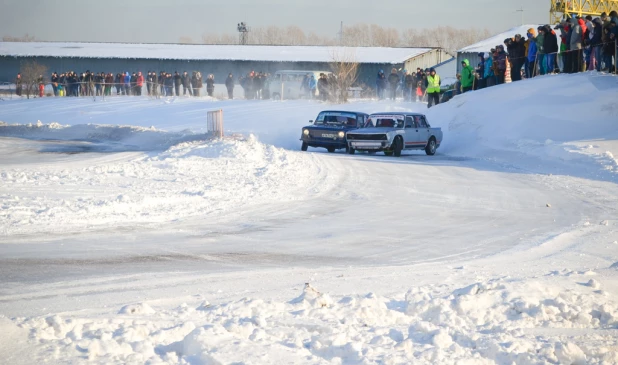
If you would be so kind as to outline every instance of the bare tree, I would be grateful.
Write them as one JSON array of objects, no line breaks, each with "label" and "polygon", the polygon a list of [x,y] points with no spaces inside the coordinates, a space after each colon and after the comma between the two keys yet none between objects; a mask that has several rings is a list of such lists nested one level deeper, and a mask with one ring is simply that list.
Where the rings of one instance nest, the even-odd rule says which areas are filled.
[{"label": "bare tree", "polygon": [[[490,36],[490,32],[486,29],[479,29],[475,28],[461,29],[445,26],[429,29],[420,30],[412,28],[401,31],[395,28],[383,27],[376,24],[359,23],[344,27],[341,40],[334,37],[320,36],[313,33],[306,33],[297,26],[280,27],[274,26],[252,28],[249,44],[270,45],[311,45],[330,46],[339,44],[350,47],[440,47],[453,54],[456,50],[479,41]],[[237,44],[237,39],[234,35],[226,34],[204,34],[201,41],[206,44]]]},{"label": "bare tree", "polygon": [[36,41],[35,37],[28,34],[25,34],[25,35],[21,37],[7,36],[3,36],[2,40],[5,42],[32,42]]},{"label": "bare tree", "polygon": [[44,83],[45,79],[44,78],[47,73],[47,67],[38,63],[35,61],[26,61],[21,64],[20,70],[22,82],[22,89],[26,94],[26,95],[29,100],[30,95],[36,95],[36,91],[38,88],[39,84]]},{"label": "bare tree", "polygon": [[333,72],[335,85],[330,85],[333,90],[334,88],[334,95],[336,102],[345,103],[348,101],[348,89],[356,83],[358,76],[359,64],[356,60],[356,55],[353,48],[333,48],[330,54],[331,58],[330,67]]}]

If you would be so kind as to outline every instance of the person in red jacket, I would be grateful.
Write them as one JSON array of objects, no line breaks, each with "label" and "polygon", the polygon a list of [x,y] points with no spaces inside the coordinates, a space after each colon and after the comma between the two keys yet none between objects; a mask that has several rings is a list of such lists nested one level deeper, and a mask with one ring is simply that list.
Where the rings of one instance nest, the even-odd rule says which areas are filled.
[{"label": "person in red jacket", "polygon": [[138,96],[141,96],[142,92],[142,88],[144,83],[144,78],[141,72],[138,72],[138,74],[136,82],[136,92]]}]

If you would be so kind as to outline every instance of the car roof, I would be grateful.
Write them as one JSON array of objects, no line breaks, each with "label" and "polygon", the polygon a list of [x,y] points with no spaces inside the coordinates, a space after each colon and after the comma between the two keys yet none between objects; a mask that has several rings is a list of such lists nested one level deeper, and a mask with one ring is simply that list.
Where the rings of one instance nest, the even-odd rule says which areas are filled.
[{"label": "car roof", "polygon": [[383,112],[379,113],[371,113],[370,116],[379,115],[379,116],[388,115],[407,116],[425,116],[424,114],[412,112]]},{"label": "car roof", "polygon": [[322,110],[324,111],[320,111],[320,113],[349,113],[356,114],[369,115],[368,113],[352,111],[338,110]]}]

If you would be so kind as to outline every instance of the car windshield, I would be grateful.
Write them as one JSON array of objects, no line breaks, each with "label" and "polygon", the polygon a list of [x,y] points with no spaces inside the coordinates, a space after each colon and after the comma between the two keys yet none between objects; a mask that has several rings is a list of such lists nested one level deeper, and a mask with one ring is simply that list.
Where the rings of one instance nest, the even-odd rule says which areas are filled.
[{"label": "car windshield", "polygon": [[380,116],[371,116],[370,119],[376,127],[397,128],[403,128],[404,124],[404,117],[396,115],[397,116],[386,116],[382,115]]},{"label": "car windshield", "polygon": [[315,121],[314,125],[327,125],[346,126],[355,127],[357,124],[356,114],[351,113],[331,112],[323,112],[318,115]]}]

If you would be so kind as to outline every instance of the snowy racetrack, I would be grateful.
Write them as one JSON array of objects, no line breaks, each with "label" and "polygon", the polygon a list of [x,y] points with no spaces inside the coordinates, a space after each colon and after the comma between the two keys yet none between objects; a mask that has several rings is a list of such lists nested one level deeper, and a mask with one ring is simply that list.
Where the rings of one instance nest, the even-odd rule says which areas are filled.
[{"label": "snowy racetrack", "polygon": [[[0,247],[0,316],[0,328],[11,334],[12,342],[0,340],[0,349],[13,364],[40,361],[79,363],[85,358],[100,363],[319,363],[521,363],[616,363],[618,312],[616,269],[618,199],[616,155],[618,133],[611,101],[616,99],[615,77],[579,75],[541,78],[462,96],[427,113],[431,123],[445,130],[445,144],[434,158],[413,152],[400,159],[377,156],[297,152],[300,127],[326,105],[303,102],[264,102],[114,98],[98,103],[83,99],[16,101],[0,105],[0,120],[10,123],[34,123],[41,119],[42,125],[1,126]],[[543,124],[543,133],[535,132],[537,109],[513,111],[497,121],[488,120],[479,109],[486,97],[495,97],[496,111],[536,97],[530,87],[560,89],[575,81],[598,88],[597,96],[584,86],[580,92],[589,96],[579,107],[594,111],[579,141],[568,132]],[[239,135],[222,141],[204,142],[202,137],[205,111],[223,107],[228,131]],[[344,107],[366,111],[423,109],[422,104],[359,102]],[[113,124],[135,127],[102,127],[83,123]],[[563,122],[577,126],[577,114]]]}]

